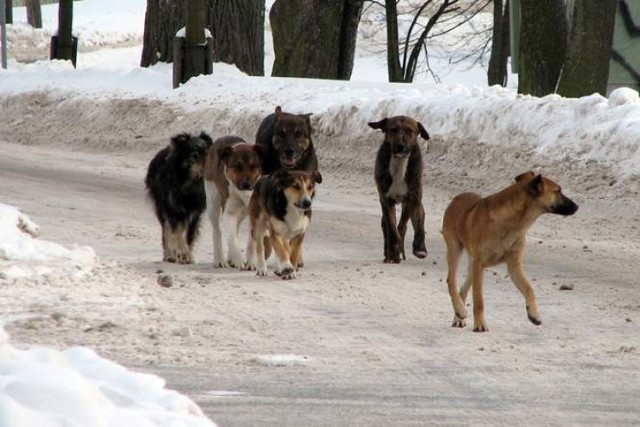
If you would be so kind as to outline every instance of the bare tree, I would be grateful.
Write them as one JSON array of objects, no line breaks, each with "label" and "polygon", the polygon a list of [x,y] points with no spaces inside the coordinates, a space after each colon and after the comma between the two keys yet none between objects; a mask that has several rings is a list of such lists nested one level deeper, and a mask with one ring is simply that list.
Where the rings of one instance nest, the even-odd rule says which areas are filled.
[{"label": "bare tree", "polygon": [[[374,0],[369,0],[373,6],[382,6],[385,10],[385,26],[387,31],[386,48],[388,65],[389,81],[394,82],[412,82],[420,65],[424,63],[436,80],[438,78],[429,65],[429,49],[436,44],[438,39],[445,35],[449,35],[464,25],[470,23],[477,14],[485,9],[491,0],[479,0],[467,1],[458,6],[459,0],[419,0],[409,1],[403,4],[403,9],[399,10],[399,4],[394,0],[385,0],[384,4]],[[471,50],[455,60],[450,57],[451,62],[460,62],[465,61],[474,56],[479,57],[488,49],[489,34],[482,34],[484,30],[473,29],[469,34],[463,35],[456,41],[467,50]],[[482,39],[480,44],[477,39],[472,42],[471,38]],[[472,43],[476,48],[468,49]]]}]

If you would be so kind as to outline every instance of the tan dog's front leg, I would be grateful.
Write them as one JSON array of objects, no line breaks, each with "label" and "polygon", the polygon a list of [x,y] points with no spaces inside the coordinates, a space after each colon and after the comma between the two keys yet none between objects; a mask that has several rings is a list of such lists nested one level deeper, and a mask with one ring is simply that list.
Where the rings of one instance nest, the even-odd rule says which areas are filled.
[{"label": "tan dog's front leg", "polygon": [[278,269],[276,270],[276,274],[281,276],[285,281],[296,277],[294,269],[290,259],[289,243],[280,235],[272,234],[271,242],[278,261]]},{"label": "tan dog's front leg", "polygon": [[533,324],[538,325],[542,324],[541,318],[538,311],[536,301],[534,290],[524,274],[522,266],[522,262],[520,256],[517,254],[512,254],[507,260],[508,273],[510,278],[521,293],[525,299],[528,318]]},{"label": "tan dog's front leg", "polygon": [[301,234],[292,239],[291,240],[291,245],[290,260],[292,265],[296,268],[301,267],[302,261],[302,246],[305,234]]},{"label": "tan dog's front leg", "polygon": [[473,298],[473,305],[474,323],[473,332],[485,332],[489,331],[484,318],[483,284],[484,267],[481,263],[475,260],[471,260],[472,264],[471,269],[471,283]]}]

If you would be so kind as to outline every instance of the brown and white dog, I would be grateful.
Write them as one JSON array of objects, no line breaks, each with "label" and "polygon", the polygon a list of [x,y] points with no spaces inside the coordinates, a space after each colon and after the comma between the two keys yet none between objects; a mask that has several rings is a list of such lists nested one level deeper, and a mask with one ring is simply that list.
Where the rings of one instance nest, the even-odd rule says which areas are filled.
[{"label": "brown and white dog", "polygon": [[[411,117],[403,116],[388,117],[376,122],[367,123],[372,129],[381,129],[384,134],[384,140],[378,151],[375,166],[375,179],[379,195],[382,212],[381,224],[384,241],[384,263],[399,263],[401,259],[406,259],[404,248],[404,240],[408,223],[410,219],[414,230],[413,253],[418,259],[427,257],[424,226],[425,212],[422,203],[422,186],[423,164],[421,152],[418,142],[418,135],[428,141],[429,136],[422,124]],[[403,206],[400,220],[397,225],[395,205],[399,203]]]},{"label": "brown and white dog", "polygon": [[252,248],[249,252],[248,265],[250,269],[257,268],[258,276],[267,276],[265,249],[265,237],[267,237],[276,255],[276,266],[275,273],[286,280],[295,278],[301,254],[304,237],[311,220],[312,209],[312,202],[315,195],[315,185],[322,182],[322,177],[318,171],[312,172],[281,170],[269,175],[263,176],[258,182],[251,198],[249,208],[251,224]]},{"label": "brown and white dog", "polygon": [[[488,331],[484,316],[483,289],[483,273],[486,268],[502,263],[506,263],[510,278],[525,298],[527,315],[530,321],[536,325],[541,324],[533,288],[525,276],[522,265],[525,248],[527,230],[541,214],[550,213],[566,216],[573,215],[578,209],[578,205],[564,195],[558,185],[549,179],[529,171],[516,177],[516,183],[497,193],[484,198],[475,193],[463,193],[455,197],[448,206],[444,214],[442,234],[447,248],[448,275],[447,280],[454,313],[453,327],[465,327],[466,312],[465,303],[469,289],[472,288],[474,324],[473,331],[478,332]],[[456,281],[456,275],[458,263],[463,250],[469,255],[469,270],[467,278],[458,292]]]},{"label": "brown and white dog", "polygon": [[[217,139],[209,150],[204,169],[204,185],[206,196],[207,212],[212,225],[213,243],[213,257],[214,267],[226,267],[230,265],[237,268],[244,268],[245,264],[244,258],[238,246],[238,233],[240,224],[248,215],[248,205],[255,184],[261,175],[261,164],[264,152],[263,147],[246,143],[243,139],[236,136],[226,136]],[[226,220],[228,235],[228,256],[225,260],[222,244],[221,217],[223,213]],[[247,246],[249,247],[250,237]]]}]

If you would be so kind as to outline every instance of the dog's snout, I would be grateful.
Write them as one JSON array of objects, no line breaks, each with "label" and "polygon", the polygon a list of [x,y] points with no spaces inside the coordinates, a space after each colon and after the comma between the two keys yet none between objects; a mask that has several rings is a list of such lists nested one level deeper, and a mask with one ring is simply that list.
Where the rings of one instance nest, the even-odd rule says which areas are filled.
[{"label": "dog's snout", "polygon": [[245,178],[241,181],[240,186],[240,190],[251,190],[252,187],[251,182],[248,178]]},{"label": "dog's snout", "polygon": [[311,199],[304,197],[300,202],[300,207],[303,209],[308,209],[311,207],[312,203]]},{"label": "dog's snout", "polygon": [[559,215],[568,216],[572,215],[576,213],[579,207],[575,202],[563,195],[560,203],[553,208],[552,212]]},{"label": "dog's snout", "polygon": [[294,149],[291,147],[287,147],[283,149],[283,154],[286,156],[293,156],[295,153]]}]

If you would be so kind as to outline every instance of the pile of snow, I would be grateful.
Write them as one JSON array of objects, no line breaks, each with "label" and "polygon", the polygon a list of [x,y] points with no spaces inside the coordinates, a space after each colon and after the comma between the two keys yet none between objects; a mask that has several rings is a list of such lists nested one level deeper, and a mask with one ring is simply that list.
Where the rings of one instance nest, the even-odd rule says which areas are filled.
[{"label": "pile of snow", "polygon": [[29,217],[13,206],[0,203],[0,279],[22,278],[42,274],[59,273],[75,276],[84,274],[92,269],[96,265],[97,257],[93,249],[87,246],[75,246],[71,248],[66,248],[56,243],[38,239],[39,227],[31,221]]},{"label": "pile of snow", "polygon": [[132,372],[115,363],[100,357],[91,350],[83,347],[76,347],[61,351],[40,347],[19,351],[9,344],[9,338],[4,329],[0,328],[0,426],[36,427],[59,426],[98,426],[143,427],[159,426],[210,427],[215,426],[194,402],[177,392],[165,389],[165,380],[154,375]]}]

